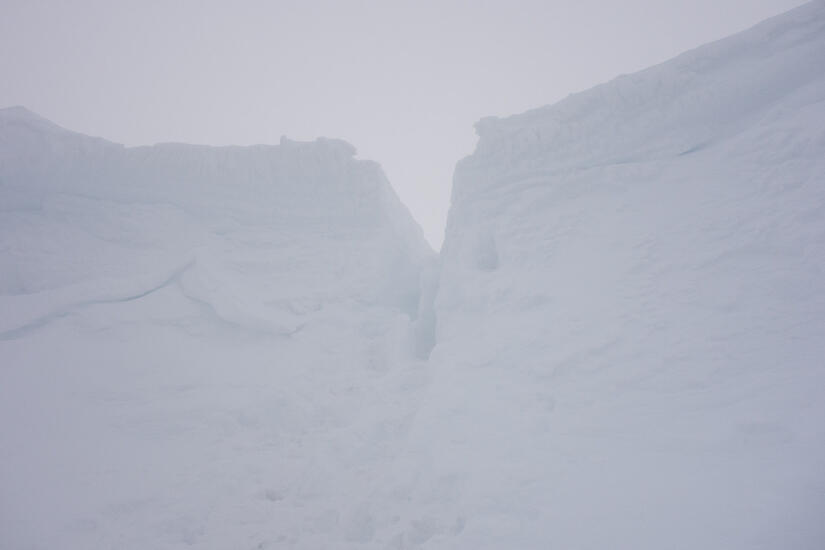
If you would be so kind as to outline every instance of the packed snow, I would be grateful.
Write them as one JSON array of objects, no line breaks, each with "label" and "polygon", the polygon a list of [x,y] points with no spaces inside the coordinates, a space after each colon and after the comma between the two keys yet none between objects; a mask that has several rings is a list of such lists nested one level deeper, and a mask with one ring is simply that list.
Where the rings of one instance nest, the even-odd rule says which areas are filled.
[{"label": "packed snow", "polygon": [[743,34],[691,51],[667,63],[613,81],[550,106],[502,120],[482,119],[478,149],[457,167],[436,305],[437,343],[431,357],[433,380],[408,444],[427,457],[417,465],[416,487],[433,502],[419,505],[419,514],[445,522],[464,517],[465,528],[451,540],[446,534],[431,547],[491,548],[686,549],[824,548],[825,539],[825,185],[825,4],[820,1],[766,22]]},{"label": "packed snow", "polygon": [[349,144],[331,139],[266,146],[217,148],[177,144],[131,148],[67,131],[20,107],[0,112],[0,549],[454,548],[459,549],[822,549],[825,538],[825,105],[825,2],[815,1],[742,33],[548,106],[508,118],[480,120],[478,150],[458,164],[444,248],[436,257],[376,163],[357,159]]},{"label": "packed snow", "polygon": [[371,479],[376,464],[391,457],[416,398],[423,380],[416,356],[419,322],[420,272],[432,264],[435,256],[375,163],[353,159],[354,148],[333,139],[301,144],[284,139],[278,147],[214,148],[169,144],[131,149],[66,131],[19,107],[0,111],[0,355],[0,450],[0,548],[241,548],[320,547],[361,528],[351,504],[352,493]]}]

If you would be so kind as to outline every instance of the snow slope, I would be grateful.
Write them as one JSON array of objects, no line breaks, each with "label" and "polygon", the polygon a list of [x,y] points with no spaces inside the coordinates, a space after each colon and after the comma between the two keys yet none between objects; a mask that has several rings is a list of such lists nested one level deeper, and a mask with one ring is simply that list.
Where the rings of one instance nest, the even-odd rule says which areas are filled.
[{"label": "snow slope", "polygon": [[414,394],[402,388],[421,384],[414,356],[420,273],[434,255],[375,163],[353,159],[354,149],[344,142],[322,139],[309,144],[283,140],[279,146],[213,148],[174,144],[129,148],[67,131],[21,108],[0,110],[0,488],[0,548],[236,548],[325,547],[329,539],[363,538],[359,517],[353,517],[349,494],[373,474],[371,464],[393,453],[391,434],[403,428]]},{"label": "snow slope", "polygon": [[407,443],[414,461],[397,472],[415,480],[412,504],[400,507],[427,529],[410,528],[401,538],[428,548],[633,549],[816,549],[825,547],[825,267],[825,2],[815,2],[763,23],[746,32],[686,53],[669,62],[572,96],[557,104],[508,118],[481,120],[477,151],[457,166],[435,310],[437,344],[430,358],[433,379]]},{"label": "snow slope", "polygon": [[480,121],[478,150],[457,166],[445,244],[437,263],[376,164],[354,159],[354,149],[340,141],[216,148],[174,144],[129,148],[67,131],[19,107],[0,113],[0,548],[237,549],[289,548],[504,549],[821,549],[825,543],[825,365],[825,2],[817,1],[660,65],[521,115]]}]

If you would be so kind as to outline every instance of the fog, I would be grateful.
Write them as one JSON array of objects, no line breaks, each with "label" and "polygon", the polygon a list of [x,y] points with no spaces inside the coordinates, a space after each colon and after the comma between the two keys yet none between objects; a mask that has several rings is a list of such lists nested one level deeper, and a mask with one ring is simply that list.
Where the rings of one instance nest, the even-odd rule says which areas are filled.
[{"label": "fog", "polygon": [[728,35],[799,4],[800,0],[629,0],[620,3],[591,0],[537,1],[335,1],[269,2],[163,1],[117,2],[80,0],[71,2],[3,0],[0,23],[0,106],[21,104],[70,129],[131,145],[170,141],[211,144],[277,143],[282,134],[301,141],[323,136],[343,138],[357,147],[360,157],[379,161],[405,204],[409,207],[433,246],[440,247],[448,208],[452,173],[457,160],[472,152],[476,140],[472,124],[485,115],[506,115],[547,104],[620,74],[638,70],[708,41]]}]

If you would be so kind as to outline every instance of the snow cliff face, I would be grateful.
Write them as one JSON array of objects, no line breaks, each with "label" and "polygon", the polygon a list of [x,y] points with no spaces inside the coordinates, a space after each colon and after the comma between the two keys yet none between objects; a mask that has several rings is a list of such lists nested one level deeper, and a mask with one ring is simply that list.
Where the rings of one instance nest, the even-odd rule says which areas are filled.
[{"label": "snow cliff face", "polygon": [[415,396],[395,388],[420,385],[414,358],[420,273],[434,255],[375,163],[353,159],[354,149],[342,141],[322,139],[309,144],[283,140],[279,146],[213,148],[175,144],[130,148],[66,131],[22,108],[0,110],[0,450],[0,548],[232,548],[323,547],[331,540],[362,539],[370,533],[349,505],[349,495],[372,476],[371,464],[394,451],[391,435],[402,426]]},{"label": "snow cliff face", "polygon": [[[353,300],[398,307],[413,312],[417,306],[419,263],[430,253],[417,227],[397,198],[376,163],[353,160],[354,148],[342,141],[326,139],[304,144],[283,139],[280,146],[234,147],[216,148],[176,144],[129,148],[66,131],[19,107],[0,113],[0,189],[9,227],[3,234],[14,241],[14,261],[5,263],[0,274],[0,289],[6,294],[26,294],[52,289],[73,281],[117,277],[135,272],[137,261],[182,263],[181,257],[200,254],[198,271],[238,276],[259,302],[272,302],[271,310],[288,309],[290,300]],[[22,229],[34,221],[49,221],[38,229],[54,235],[32,234]],[[37,250],[47,242],[55,247],[59,239],[72,243],[61,250]]]},{"label": "snow cliff face", "polygon": [[669,62],[573,96],[557,104],[504,119],[484,119],[477,125],[480,139],[476,152],[457,166],[436,304],[437,344],[430,358],[434,375],[428,399],[418,415],[409,446],[423,457],[414,468],[420,518],[434,518],[431,547],[490,548],[821,548],[825,538],[820,518],[825,507],[825,406],[821,397],[825,378],[825,26],[825,4],[818,1],[768,21],[740,35],[691,51]]},{"label": "snow cliff face", "polygon": [[217,148],[172,144],[131,148],[72,133],[18,107],[0,113],[0,548],[231,548],[690,549],[820,549],[824,540],[825,362],[825,2],[814,2],[735,36],[532,112],[478,123],[478,150],[458,164],[445,243],[438,263],[376,164],[354,159],[352,147],[339,141]]}]

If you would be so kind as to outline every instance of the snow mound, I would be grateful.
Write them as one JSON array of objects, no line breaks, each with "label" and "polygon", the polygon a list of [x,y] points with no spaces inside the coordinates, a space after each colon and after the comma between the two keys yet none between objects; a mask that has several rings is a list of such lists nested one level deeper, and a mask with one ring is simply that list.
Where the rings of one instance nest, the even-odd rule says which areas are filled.
[{"label": "snow mound", "polygon": [[398,540],[429,548],[578,548],[582,549],[821,548],[825,542],[825,468],[825,361],[825,4],[818,1],[771,20],[746,32],[687,53],[667,63],[613,81],[550,106],[505,119],[484,119],[478,124],[479,148],[457,167],[436,303],[437,343],[429,360],[434,378],[409,438],[410,461],[396,472],[413,486],[412,504],[391,512],[411,519]]},{"label": "snow mound", "polygon": [[355,159],[353,146],[332,138],[305,143],[283,139],[278,146],[212,147],[171,144],[131,148],[67,131],[20,107],[0,111],[0,426],[0,548],[233,548],[320,547],[358,528],[358,518],[350,518],[348,494],[370,480],[373,462],[394,452],[392,433],[402,432],[415,395],[404,388],[419,386],[416,334],[421,271],[433,261],[433,254],[376,163]]}]

